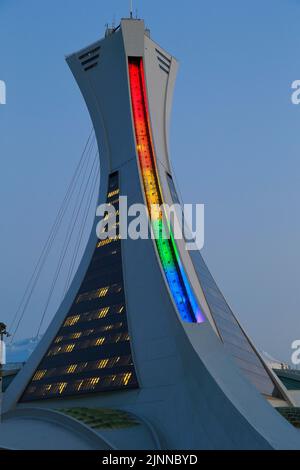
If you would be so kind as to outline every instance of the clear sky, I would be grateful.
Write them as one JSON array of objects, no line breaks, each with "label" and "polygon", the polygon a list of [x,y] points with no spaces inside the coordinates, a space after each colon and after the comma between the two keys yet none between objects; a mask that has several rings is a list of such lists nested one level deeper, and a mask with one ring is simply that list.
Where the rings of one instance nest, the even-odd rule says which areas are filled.
[{"label": "clear sky", "polygon": [[[300,17],[300,0],[191,0],[184,2],[169,0],[135,0],[135,6],[150,28],[152,37],[180,60],[181,66],[175,94],[171,138],[173,163],[184,202],[200,202],[206,205],[206,239],[203,253],[213,274],[237,316],[257,345],[274,356],[288,360],[291,354],[290,343],[300,337],[300,232],[299,209],[300,183],[300,107],[291,104],[291,83],[300,77],[299,31]],[[7,83],[7,104],[0,107],[0,201],[1,207],[0,319],[9,322],[17,307],[35,262],[41,250],[89,133],[91,125],[82,97],[64,60],[65,55],[81,48],[103,36],[106,23],[128,15],[129,0],[0,0],[0,79]],[[38,289],[18,332],[18,339],[35,334],[57,257],[55,248],[46,272],[41,278]],[[59,288],[47,314],[45,325],[49,322],[61,297]]]}]

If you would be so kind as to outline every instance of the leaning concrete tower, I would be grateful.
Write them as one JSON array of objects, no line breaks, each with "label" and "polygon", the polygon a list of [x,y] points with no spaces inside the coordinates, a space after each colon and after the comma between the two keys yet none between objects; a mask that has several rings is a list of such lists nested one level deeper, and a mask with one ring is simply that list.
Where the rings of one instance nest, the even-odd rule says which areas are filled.
[{"label": "leaning concrete tower", "polygon": [[[100,240],[96,236],[96,219],[80,266],[66,297],[33,355],[6,392],[4,402],[5,419],[2,430],[19,417],[18,429],[22,429],[22,418],[43,421],[45,426],[54,419],[62,427],[66,426],[64,410],[93,409],[112,409],[127,413],[141,423],[152,438],[138,444],[144,448],[191,449],[243,449],[300,448],[300,435],[273,408],[277,405],[290,405],[284,389],[278,383],[241,327],[216,284],[199,252],[186,250],[185,241],[162,237],[168,222],[155,213],[150,222],[152,231],[159,235],[153,239],[121,239],[118,219],[116,237]],[[113,205],[119,215],[119,199],[121,195],[127,196],[128,204],[141,203],[150,208],[152,204],[180,204],[175,185],[170,161],[168,132],[174,87],[178,64],[176,59],[150,38],[142,20],[124,19],[119,27],[107,31],[105,38],[67,57],[67,61],[84,98],[93,123],[100,154],[101,177],[98,202]],[[128,448],[129,437],[125,433],[123,438],[118,436],[111,447]],[[0,442],[5,436],[0,427]]]}]

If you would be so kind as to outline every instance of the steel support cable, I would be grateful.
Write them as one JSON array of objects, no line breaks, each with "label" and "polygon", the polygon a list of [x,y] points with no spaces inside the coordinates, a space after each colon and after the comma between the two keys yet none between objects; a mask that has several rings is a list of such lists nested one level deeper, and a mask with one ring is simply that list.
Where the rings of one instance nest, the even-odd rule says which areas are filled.
[{"label": "steel support cable", "polygon": [[[97,171],[95,174],[94,180],[91,186],[91,189],[89,197],[87,200],[86,206],[84,210],[84,215],[81,226],[79,231],[74,250],[67,277],[64,292],[64,296],[71,284],[71,279],[73,278],[75,265],[78,255],[82,240],[84,232],[84,228],[85,228],[89,213],[90,213],[93,196],[95,192],[97,180],[99,175],[100,167],[99,169],[99,165]],[[98,159],[99,154],[98,152],[96,158]]]},{"label": "steel support cable", "polygon": [[94,194],[99,173],[99,169],[95,176],[95,177],[91,187],[90,195],[87,202],[81,226],[77,239],[75,248],[73,252],[73,255],[68,274],[67,281],[66,280],[64,295],[70,286],[72,280],[74,275],[74,270],[75,264],[77,260],[79,251],[83,237],[84,233],[84,229],[89,215]]},{"label": "steel support cable", "polygon": [[99,172],[100,168],[98,166],[98,170],[96,174],[95,173],[95,178],[91,189],[90,202],[87,204],[85,214],[77,240],[76,246],[73,254],[73,258],[68,275],[68,277],[66,285],[66,291],[68,287],[69,287],[71,279],[73,278],[74,272],[74,268],[78,255],[82,240],[88,216],[90,212],[91,208],[92,199],[95,192],[97,180],[99,176]]},{"label": "steel support cable", "polygon": [[[86,173],[87,175],[88,165],[85,170],[84,178],[83,178],[77,197],[73,211],[73,213],[71,217],[69,227],[71,231],[73,225],[75,224],[73,222],[75,219],[75,223],[79,216],[82,206],[83,205],[84,197],[87,187],[86,188],[82,197],[81,197],[82,189],[83,189],[83,185],[85,181]],[[93,166],[95,165],[97,158],[98,153],[97,151],[95,156],[94,154],[94,157]],[[66,237],[65,242],[68,241]],[[73,233],[74,228],[71,232]],[[68,240],[71,241],[71,238]],[[68,270],[68,274],[69,276],[69,272]],[[81,200],[80,201],[80,196],[81,198]],[[68,233],[69,229],[67,232]]]},{"label": "steel support cable", "polygon": [[65,214],[69,206],[71,199],[72,194],[75,188],[85,163],[84,162],[88,157],[91,150],[92,140],[88,151],[83,159],[81,159],[81,165],[79,165],[79,171],[74,179],[73,177],[73,183],[70,190],[68,195],[64,198],[65,204],[62,204],[62,210],[57,218],[57,222],[54,229],[51,237],[45,252],[44,251],[44,256],[36,273],[35,278],[30,290],[29,295],[23,307],[22,312],[17,325],[13,334],[12,333],[11,342],[12,342],[16,333],[25,314],[35,288],[39,278],[41,272],[44,266],[57,234],[60,227]]},{"label": "steel support cable", "polygon": [[36,336],[38,336],[40,332],[42,325],[50,303],[54,290],[62,268],[72,237],[84,199],[95,164],[95,160],[94,160],[85,188],[80,204],[76,210],[76,204],[74,209],[66,234],[63,247],[60,256],[58,264],[52,283],[50,290],[39,326]]},{"label": "steel support cable", "polygon": [[41,263],[43,263],[44,258],[47,256],[47,250],[53,239],[58,228],[59,223],[62,218],[63,213],[66,206],[67,208],[70,198],[71,192],[73,187],[76,182],[76,178],[78,178],[78,171],[80,174],[80,167],[83,161],[86,150],[91,137],[93,133],[91,133],[86,144],[83,152],[80,159],[66,193],[55,220],[50,231],[50,233],[42,250],[26,288],[20,303],[12,321],[9,328],[10,328],[11,332],[19,312],[23,304],[29,290],[32,282],[38,270]]},{"label": "steel support cable", "polygon": [[[52,283],[50,290],[42,316],[37,332],[36,337],[40,334],[41,328],[49,306],[53,293],[63,265],[65,258],[76,224],[82,203],[85,197],[88,186],[93,173],[94,167],[97,159],[94,159],[85,188],[80,205],[75,216],[74,220],[71,218],[69,226],[66,235],[63,247],[60,256],[59,261]],[[70,229],[70,234],[68,233]]]},{"label": "steel support cable", "polygon": [[10,331],[12,331],[19,314],[21,311],[21,316],[17,325],[11,337],[10,342],[12,342],[24,315],[42,270],[62,222],[65,213],[68,208],[72,194],[80,176],[86,158],[89,153],[88,147],[90,150],[91,143],[94,139],[93,130],[92,130],[86,143],[69,185],[54,222],[52,226],[48,237],[28,282],[21,300],[16,311],[13,319],[10,325]]},{"label": "steel support cable", "polygon": [[[82,190],[85,182],[88,169],[88,165],[87,165],[85,169],[84,175],[77,196],[73,210],[70,220],[65,239],[61,254],[62,252],[63,254],[66,243],[68,243],[68,247],[72,237],[76,222],[78,219],[83,203],[85,195],[87,188],[87,184],[82,195]],[[94,167],[95,161],[95,156],[94,154],[93,165]],[[71,233],[71,237],[68,237],[69,230]],[[90,158],[87,162],[88,163],[89,163]]]}]

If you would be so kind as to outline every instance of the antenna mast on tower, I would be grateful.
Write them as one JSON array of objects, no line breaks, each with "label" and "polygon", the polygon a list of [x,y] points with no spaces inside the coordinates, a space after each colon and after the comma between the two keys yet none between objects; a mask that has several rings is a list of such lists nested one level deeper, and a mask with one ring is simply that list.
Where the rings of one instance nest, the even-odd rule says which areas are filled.
[{"label": "antenna mast on tower", "polygon": [[133,0],[130,0],[130,17],[132,20],[133,16]]}]

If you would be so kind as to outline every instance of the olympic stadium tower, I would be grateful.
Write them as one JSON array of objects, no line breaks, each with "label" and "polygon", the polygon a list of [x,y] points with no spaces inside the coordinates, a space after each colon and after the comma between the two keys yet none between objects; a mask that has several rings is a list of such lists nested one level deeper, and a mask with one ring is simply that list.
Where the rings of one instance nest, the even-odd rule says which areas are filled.
[{"label": "olympic stadium tower", "polygon": [[[300,448],[300,433],[277,412],[276,407],[292,406],[285,389],[269,369],[240,325],[216,284],[199,251],[187,250],[185,240],[164,237],[170,222],[159,213],[153,212],[148,225],[155,237],[144,239],[123,238],[120,229],[120,197],[126,195],[128,205],[143,204],[150,209],[153,204],[180,204],[171,165],[169,147],[169,125],[175,81],[178,67],[178,61],[152,39],[142,19],[122,19],[119,27],[107,30],[105,38],[67,57],[67,61],[82,94],[92,121],[99,149],[101,173],[98,204],[107,203],[115,209],[117,215],[115,236],[104,239],[97,238],[96,228],[100,219],[96,217],[84,255],[67,295],[38,346],[26,364],[4,393],[2,422],[0,426],[0,447],[62,449],[293,449]],[[188,155],[184,155],[186,165],[190,165]]]}]

